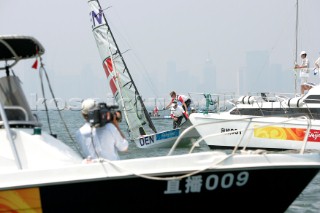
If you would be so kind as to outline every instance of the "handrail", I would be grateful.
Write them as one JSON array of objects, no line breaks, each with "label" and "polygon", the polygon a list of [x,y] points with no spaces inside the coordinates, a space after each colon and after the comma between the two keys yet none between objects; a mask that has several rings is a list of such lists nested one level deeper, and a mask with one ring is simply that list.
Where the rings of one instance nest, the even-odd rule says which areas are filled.
[{"label": "handrail", "polygon": [[4,109],[16,109],[20,110],[24,113],[25,117],[25,121],[29,121],[29,117],[27,112],[23,107],[19,106],[5,106]]},{"label": "handrail", "polygon": [[[240,111],[244,109],[248,110],[253,109],[258,109],[262,116],[264,116],[264,110],[274,109],[283,111],[282,115],[283,114],[287,114],[290,110],[299,109],[297,108],[307,110],[307,111],[300,114],[306,114],[312,118],[310,119],[319,119],[318,113],[316,112],[311,111],[319,108],[320,100],[315,98],[310,98],[309,96],[299,97],[295,97],[296,99],[300,99],[299,102],[300,106],[294,106],[298,103],[290,104],[289,106],[289,100],[293,99],[293,98],[281,96],[274,96],[275,99],[276,97],[276,101],[272,102],[266,102],[262,100],[259,100],[262,98],[258,96],[251,96],[254,100],[252,103],[248,104],[243,104],[238,101],[234,103],[234,108],[232,109],[230,114],[247,115],[253,115],[248,113],[243,113]],[[237,113],[233,112],[235,108],[236,110],[237,108]],[[267,107],[263,107],[268,103]]]},{"label": "handrail", "polygon": [[[6,116],[9,126],[15,125],[14,126],[22,125],[27,126],[25,125],[39,126],[39,123],[35,121],[29,119],[29,116],[25,108],[24,108],[20,106],[6,106],[5,105],[4,110],[19,110],[24,114],[24,118],[23,120],[19,119],[10,119],[10,115],[8,120],[7,112],[6,114]],[[0,119],[0,127],[1,129],[5,122]]]},{"label": "handrail", "polygon": [[[179,136],[175,142],[167,155],[171,155],[175,149],[178,145],[179,143],[187,133],[193,129],[196,129],[196,127],[201,126],[217,123],[222,123],[226,122],[244,120],[249,118],[251,117],[245,117],[247,118],[234,119],[230,120],[218,121],[207,122],[203,123],[195,124],[189,127],[182,132]],[[190,153],[191,153],[196,146],[202,141],[204,141],[205,138],[208,138],[208,136],[201,136],[193,145],[191,148]],[[216,133],[212,135],[208,135],[211,136],[223,135],[228,134],[234,132],[232,131],[228,131],[230,132]]]},{"label": "handrail", "polygon": [[311,123],[310,118],[305,117],[307,116],[301,116],[307,119],[308,125],[307,131],[306,131],[303,143],[302,149],[300,150],[300,154],[303,154],[304,153],[307,142],[308,137],[310,132],[311,127]]},{"label": "handrail", "polygon": [[[189,97],[193,100],[192,101],[193,106],[197,107],[198,106],[207,106],[202,110],[207,111],[212,110],[217,113],[220,113],[221,111],[225,111],[228,109],[227,105],[231,105],[229,102],[230,99],[234,99],[235,97],[235,93],[231,92],[221,93],[206,93],[192,92],[188,92]],[[212,101],[212,104],[208,104],[209,99],[210,100]],[[209,105],[214,106],[210,108]]]},{"label": "handrail", "polygon": [[[272,101],[267,101],[260,95],[261,96],[257,95],[258,96],[239,96],[242,97],[250,97],[254,100],[250,105],[254,105],[255,104],[260,111],[263,116],[263,109],[264,109],[263,105],[267,103],[270,103],[271,108],[275,108],[278,109],[278,108],[284,111],[284,113],[286,113],[288,106],[285,105],[287,104],[283,104],[285,100],[286,100],[291,98],[287,97],[286,99],[284,99],[283,95],[282,97],[275,95],[276,96],[271,96],[265,97],[266,98],[268,99],[273,98],[276,100]],[[249,104],[245,104],[241,103],[237,100],[234,105],[236,109],[243,109],[237,105],[244,106],[242,105],[247,105]],[[280,106],[274,107],[274,106],[277,102],[279,105]]]},{"label": "handrail", "polygon": [[[15,127],[18,126],[41,126],[41,124],[40,124],[36,121],[8,121],[9,126],[12,126],[10,127],[15,126]],[[2,128],[2,125],[3,127],[5,122],[4,121],[0,121],[0,128]]]},{"label": "handrail", "polygon": [[[248,120],[248,123],[245,128],[226,132],[209,134],[209,135],[202,136],[195,142],[191,148],[189,153],[191,153],[196,146],[202,141],[205,141],[206,138],[217,136],[226,135],[231,133],[235,133],[240,131],[244,131],[244,134],[242,134],[239,140],[235,146],[233,150],[233,154],[237,151],[239,146],[242,142],[243,139],[245,135],[247,130],[253,130],[258,127],[253,127],[249,128],[250,124],[254,119],[266,118],[269,116],[260,117],[262,116],[246,116],[248,117],[234,119],[226,120],[217,120],[210,122],[206,122],[193,125],[189,127],[181,134],[179,136],[172,147],[167,155],[171,155],[179,143],[183,138],[185,134],[199,126],[210,125],[210,124],[221,123],[231,122],[243,120]],[[302,146],[299,154],[303,154],[305,150],[306,145],[308,141],[308,137],[311,127],[311,123],[310,118],[309,118],[305,116],[299,116],[297,117],[288,118],[282,121],[278,122],[274,122],[259,126],[259,128],[264,127],[271,126],[277,124],[283,124],[293,120],[303,119],[307,120],[307,128]],[[243,150],[247,149],[244,145]],[[281,118],[285,118],[283,117],[278,117]]]},{"label": "handrail", "polygon": [[18,168],[21,169],[22,169],[22,165],[18,154],[17,149],[14,143],[13,137],[11,133],[11,131],[6,114],[4,110],[4,108],[2,104],[0,102],[0,114],[2,118],[6,131],[8,140],[9,140],[15,160],[16,163]]}]

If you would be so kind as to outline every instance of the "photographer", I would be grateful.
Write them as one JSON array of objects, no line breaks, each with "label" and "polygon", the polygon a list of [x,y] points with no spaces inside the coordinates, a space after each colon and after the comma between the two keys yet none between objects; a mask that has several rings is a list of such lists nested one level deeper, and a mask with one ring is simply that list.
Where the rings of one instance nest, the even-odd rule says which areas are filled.
[{"label": "photographer", "polygon": [[104,122],[99,121],[98,125],[94,123],[95,119],[92,119],[92,114],[100,113],[100,105],[96,103],[93,99],[87,99],[82,102],[82,108],[81,112],[86,122],[76,133],[76,140],[80,148],[81,153],[84,159],[89,159],[102,158],[110,160],[120,160],[118,153],[118,151],[123,152],[128,151],[128,142],[125,138],[119,127],[118,121],[121,121],[121,111],[114,112],[107,109],[103,113]]}]

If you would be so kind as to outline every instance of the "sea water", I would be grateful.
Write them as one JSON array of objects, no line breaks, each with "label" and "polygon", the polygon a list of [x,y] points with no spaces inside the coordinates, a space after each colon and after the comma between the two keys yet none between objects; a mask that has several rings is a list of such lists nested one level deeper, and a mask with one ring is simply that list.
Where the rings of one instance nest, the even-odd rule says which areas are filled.
[{"label": "sea water", "polygon": [[[34,113],[42,124],[42,130],[57,135],[57,138],[63,141],[77,151],[77,147],[74,140],[75,132],[85,123],[80,111],[63,110],[65,111],[52,111],[47,112],[43,111],[32,111]],[[315,178],[305,189],[286,211],[286,213],[296,213],[301,212],[316,213],[320,212],[320,172]],[[129,143],[129,150],[125,153],[119,153],[121,159],[128,159],[144,157],[148,157],[168,155],[170,148],[157,148],[145,149],[137,148],[134,143]],[[172,119],[157,119],[153,121],[158,131],[162,131],[172,127]],[[195,148],[193,152],[210,151],[209,147],[204,143],[200,143],[200,146]],[[181,154],[190,152],[190,148],[178,147],[180,148],[175,149],[172,154]],[[120,127],[127,136],[127,128],[124,122],[121,122]]]}]

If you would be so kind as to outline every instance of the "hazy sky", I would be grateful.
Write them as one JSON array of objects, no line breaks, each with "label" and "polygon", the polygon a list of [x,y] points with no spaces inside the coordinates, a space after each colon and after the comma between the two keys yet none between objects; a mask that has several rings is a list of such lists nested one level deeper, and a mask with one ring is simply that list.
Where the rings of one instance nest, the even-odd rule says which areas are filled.
[{"label": "hazy sky", "polygon": [[[187,0],[163,0],[159,1],[145,0],[101,0],[102,8],[111,7],[105,11],[110,25],[122,52],[130,50],[123,55],[141,93],[144,97],[167,97],[170,90],[175,90],[175,85],[170,89],[162,87],[167,78],[173,77],[167,74],[167,62],[172,61],[176,62],[177,69],[195,77],[185,85],[202,83],[198,78],[204,66],[206,59],[210,58],[213,62],[217,72],[218,86],[222,91],[237,91],[236,75],[240,68],[246,65],[246,53],[252,51],[269,51],[271,64],[279,64],[289,72],[293,66],[295,51],[295,24],[296,0]],[[44,62],[54,88],[56,97],[68,98],[105,97],[110,93],[92,32],[89,14],[89,8],[86,0],[0,0],[0,34],[16,34],[31,35],[37,38],[45,47]],[[299,0],[300,12],[299,42],[298,51],[306,50],[312,66],[320,51],[319,0]],[[23,72],[22,80],[38,77],[36,72],[31,68],[33,60],[18,65],[26,65],[27,69]],[[29,94],[34,93],[40,93],[40,85],[26,80],[22,82]],[[189,93],[187,85],[185,88],[176,88],[182,93]],[[183,74],[176,81],[185,81]]]}]

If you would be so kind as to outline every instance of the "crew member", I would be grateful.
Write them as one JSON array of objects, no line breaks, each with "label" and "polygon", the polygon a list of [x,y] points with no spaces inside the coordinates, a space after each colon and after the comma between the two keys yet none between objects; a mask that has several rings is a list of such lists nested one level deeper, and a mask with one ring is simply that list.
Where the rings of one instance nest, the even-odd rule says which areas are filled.
[{"label": "crew member", "polygon": [[187,120],[189,119],[188,115],[184,109],[183,110],[182,106],[178,105],[176,100],[174,100],[172,106],[171,113],[170,115],[173,120],[173,129],[175,129],[180,126],[182,121],[183,117]]},{"label": "crew member", "polygon": [[189,97],[185,95],[177,95],[175,91],[171,91],[173,92],[170,92],[171,101],[170,102],[165,108],[166,109],[168,109],[172,104],[175,99],[176,101],[181,103],[183,108],[187,114],[188,114],[190,103],[191,105],[191,101],[190,97]]},{"label": "crew member", "polygon": [[308,85],[307,84],[309,76],[309,61],[307,57],[307,53],[304,51],[303,50],[300,54],[302,61],[301,60],[301,65],[295,64],[295,69],[300,69],[300,81],[301,91],[301,95],[305,95],[304,94],[305,91],[310,89],[310,86]]}]

